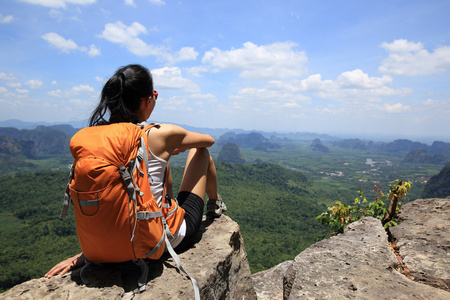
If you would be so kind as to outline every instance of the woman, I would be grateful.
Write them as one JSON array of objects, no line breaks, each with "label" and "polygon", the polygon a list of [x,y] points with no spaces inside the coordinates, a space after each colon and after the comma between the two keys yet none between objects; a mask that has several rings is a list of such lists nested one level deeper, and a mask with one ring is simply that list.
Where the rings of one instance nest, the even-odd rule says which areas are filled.
[{"label": "woman", "polygon": [[[226,207],[217,191],[217,178],[215,166],[207,148],[213,145],[214,139],[209,135],[192,132],[186,130],[178,126],[169,124],[161,124],[152,128],[148,131],[149,149],[149,164],[148,169],[152,193],[159,204],[161,204],[164,175],[164,171],[171,156],[190,149],[187,159],[183,177],[177,199],[180,206],[185,212],[184,219],[176,230],[174,237],[171,241],[172,247],[183,247],[192,243],[192,238],[199,230],[203,213],[205,194],[208,195],[207,216],[219,217]],[[149,118],[155,106],[158,94],[153,88],[153,81],[150,71],[140,65],[128,65],[117,70],[115,74],[107,81],[102,91],[100,101],[90,119],[90,126],[95,126],[121,122],[143,123]],[[44,277],[50,278],[58,273],[60,277],[71,270],[83,266],[85,262],[84,255],[80,253],[54,266]],[[169,180],[169,192],[172,197],[170,175]],[[105,120],[106,115],[110,116],[109,121]]]}]

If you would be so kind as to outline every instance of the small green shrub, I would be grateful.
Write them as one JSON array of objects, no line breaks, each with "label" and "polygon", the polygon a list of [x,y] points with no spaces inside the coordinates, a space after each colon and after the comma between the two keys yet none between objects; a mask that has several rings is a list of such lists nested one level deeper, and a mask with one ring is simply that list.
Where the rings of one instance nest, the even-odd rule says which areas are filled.
[{"label": "small green shrub", "polygon": [[386,229],[392,226],[396,226],[399,221],[397,214],[401,206],[401,199],[406,196],[411,187],[411,183],[394,180],[390,186],[389,193],[386,195],[379,186],[375,186],[374,190],[376,193],[375,200],[369,204],[362,190],[358,191],[359,195],[354,199],[354,205],[348,205],[344,204],[339,201],[336,201],[334,206],[328,207],[326,211],[316,217],[322,224],[326,224],[330,226],[331,231],[330,235],[335,235],[343,232],[346,225],[358,220],[365,216],[371,216],[380,219],[383,225]]}]

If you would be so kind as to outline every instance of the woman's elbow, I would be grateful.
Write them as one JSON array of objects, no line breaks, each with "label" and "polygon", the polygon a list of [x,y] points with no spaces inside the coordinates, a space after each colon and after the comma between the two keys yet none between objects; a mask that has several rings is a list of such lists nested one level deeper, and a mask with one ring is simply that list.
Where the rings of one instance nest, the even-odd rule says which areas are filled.
[{"label": "woman's elbow", "polygon": [[208,140],[209,146],[207,147],[211,147],[215,142],[214,138],[210,135],[208,135],[209,142]]}]

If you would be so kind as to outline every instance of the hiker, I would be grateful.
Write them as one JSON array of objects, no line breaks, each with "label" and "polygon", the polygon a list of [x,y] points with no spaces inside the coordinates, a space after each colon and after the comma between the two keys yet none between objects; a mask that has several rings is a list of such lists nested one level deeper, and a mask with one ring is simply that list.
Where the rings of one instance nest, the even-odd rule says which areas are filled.
[{"label": "hiker", "polygon": [[[217,191],[217,178],[215,166],[207,148],[213,145],[214,139],[209,135],[188,131],[178,126],[170,124],[160,124],[153,127],[147,132],[149,148],[148,174],[152,193],[159,205],[162,205],[164,172],[171,156],[189,150],[184,172],[177,199],[180,208],[175,213],[185,213],[181,221],[172,225],[178,227],[170,242],[173,247],[183,248],[191,245],[193,238],[199,230],[201,224],[204,206],[205,193],[208,197],[207,208],[207,216],[214,217],[220,216],[226,207]],[[100,101],[90,117],[89,127],[124,122],[143,125],[150,116],[155,106],[159,93],[153,89],[153,80],[150,71],[140,65],[128,65],[117,70],[115,74],[108,80],[103,88]],[[46,273],[45,277],[50,278],[57,274],[61,276],[73,269],[83,266],[85,262],[84,255],[80,253],[59,263]],[[173,199],[170,167],[167,186],[169,195]]]}]

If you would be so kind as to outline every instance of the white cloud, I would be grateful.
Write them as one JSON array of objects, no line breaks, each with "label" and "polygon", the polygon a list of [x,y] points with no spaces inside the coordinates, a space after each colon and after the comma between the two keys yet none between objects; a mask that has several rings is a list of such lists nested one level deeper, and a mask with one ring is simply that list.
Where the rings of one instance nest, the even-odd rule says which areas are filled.
[{"label": "white cloud", "polygon": [[183,47],[178,51],[173,54],[174,55],[168,56],[167,60],[171,63],[174,63],[179,61],[194,60],[197,58],[198,54],[192,47]]},{"label": "white cloud", "polygon": [[[209,104],[218,102],[217,98],[211,94],[191,94],[193,95],[175,96],[171,97],[168,99],[164,99],[164,101],[159,104],[163,110],[169,110],[180,111],[180,107],[182,107],[182,111],[193,111],[192,105],[203,107],[205,103],[209,103]],[[199,112],[196,108],[197,114]]]},{"label": "white cloud", "polygon": [[207,67],[203,66],[197,66],[193,67],[185,68],[184,70],[191,75],[197,77],[201,77],[201,75],[200,73],[204,72],[208,72],[209,70]]},{"label": "white cloud", "polygon": [[312,100],[308,97],[298,93],[292,93],[262,88],[243,88],[235,95],[230,96],[230,99],[234,100],[233,108],[244,111],[247,110],[258,111],[265,107],[270,107],[269,111],[274,111],[282,109],[294,110],[302,107],[299,103],[310,104]]},{"label": "white cloud", "polygon": [[443,46],[435,49],[433,53],[431,53],[425,49],[423,44],[419,42],[419,43],[408,42],[407,40],[396,40],[390,44],[385,42],[380,46],[389,52],[389,56],[382,61],[379,71],[383,73],[405,76],[427,75],[441,73],[448,71],[450,68],[450,46]]},{"label": "white cloud", "polygon": [[208,93],[209,94],[196,94],[190,95],[190,98],[204,102],[205,101],[209,103],[218,103],[218,100],[216,96],[212,94]]},{"label": "white cloud", "polygon": [[393,41],[395,42],[389,43],[383,42],[381,46],[383,48],[389,51],[389,52],[398,53],[405,53],[418,51],[422,49],[423,48],[423,44],[419,42],[418,43],[410,42],[406,40],[402,39],[398,40]]},{"label": "white cloud", "polygon": [[144,42],[136,37],[142,33],[147,34],[146,28],[141,24],[137,22],[133,22],[130,26],[126,26],[126,25],[119,21],[115,23],[110,23],[106,24],[104,30],[100,36],[101,37],[111,42],[115,43],[122,44],[127,47],[133,48],[133,46]]},{"label": "white cloud", "polygon": [[92,87],[88,85],[78,85],[80,86],[76,86],[72,87],[72,91],[76,92],[74,93],[87,92],[91,93],[95,92],[95,89]]},{"label": "white cloud", "polygon": [[385,75],[380,78],[374,77],[370,77],[361,70],[359,69],[355,69],[357,70],[345,72],[338,76],[337,80],[337,84],[341,87],[346,88],[363,88],[365,89],[382,87],[386,85],[390,85],[392,82],[392,77]]},{"label": "white cloud", "polygon": [[86,5],[96,3],[97,0],[19,0],[30,4],[38,5],[46,7],[55,8],[64,8],[68,5],[66,4],[81,5]]},{"label": "white cloud", "polygon": [[49,16],[53,18],[58,20],[58,22],[62,21],[63,19],[63,15],[62,11],[55,9],[51,9],[49,13]]},{"label": "white cloud", "polygon": [[6,85],[10,87],[17,88],[23,87],[21,86],[23,85],[19,82],[15,82],[9,81],[11,82],[7,82]]},{"label": "white cloud", "polygon": [[393,82],[391,76],[374,77],[370,77],[365,73],[358,69],[357,70],[345,72],[338,76],[336,80],[322,80],[321,74],[314,74],[303,80],[294,79],[289,81],[285,80],[281,81],[270,81],[269,88],[297,93],[310,93],[315,95],[322,99],[333,101],[345,101],[349,102],[372,101],[381,101],[381,97],[400,96],[404,96],[408,95],[413,91],[409,88],[394,89],[388,86]]},{"label": "white cloud", "polygon": [[0,93],[5,93],[9,91],[4,87],[0,87]]},{"label": "white cloud", "polygon": [[0,72],[0,79],[5,80],[12,80],[16,79],[14,75],[14,74],[11,73],[7,74],[3,72]]},{"label": "white cloud", "polygon": [[424,104],[420,106],[420,111],[428,111],[433,112],[428,115],[432,116],[436,116],[440,114],[448,116],[450,112],[450,99],[444,100],[440,100],[428,99],[422,103]]},{"label": "white cloud", "polygon": [[290,117],[294,119],[307,119],[307,116],[303,113],[299,113],[301,114],[291,114]]},{"label": "white cloud", "polygon": [[25,82],[25,85],[29,86],[32,89],[38,89],[42,87],[43,86],[43,82],[40,80],[27,80],[29,81]]},{"label": "white cloud", "polygon": [[92,101],[79,99],[70,99],[68,102],[73,105],[79,106],[82,107],[90,107],[92,105]]},{"label": "white cloud", "polygon": [[148,1],[152,4],[161,6],[166,4],[165,1],[161,0],[150,0]]},{"label": "white cloud", "polygon": [[12,15],[2,16],[4,15],[0,14],[0,23],[4,24],[12,22],[14,18]]},{"label": "white cloud", "polygon": [[79,85],[63,91],[61,90],[60,89],[48,92],[48,96],[49,95],[53,97],[62,98],[72,97],[81,93],[95,93],[95,89],[92,87],[88,85]]},{"label": "white cloud", "polygon": [[63,91],[59,89],[57,90],[56,90],[48,92],[48,95],[54,97],[60,98],[69,97],[70,95],[70,94],[68,90],[64,91]]},{"label": "white cloud", "polygon": [[170,99],[163,101],[161,105],[163,109],[168,110],[174,110],[176,111],[180,109],[180,107],[183,107],[183,110],[189,111],[193,109],[188,106],[188,101],[186,97],[182,96],[176,96],[169,98]]},{"label": "white cloud", "polygon": [[301,76],[306,74],[307,70],[305,66],[307,59],[305,52],[293,50],[298,45],[291,42],[279,42],[267,45],[258,46],[250,42],[245,42],[242,49],[222,50],[214,48],[206,52],[201,62],[225,71],[240,71],[240,77],[259,80],[268,79],[276,79],[289,78]]},{"label": "white cloud", "polygon": [[[48,14],[49,14],[50,17],[54,19],[58,22],[62,22],[67,20],[71,21],[82,22],[82,20],[76,15],[67,15],[67,10],[63,11],[58,9],[51,9]],[[79,8],[75,10],[70,10],[69,13],[73,13],[74,11],[81,15],[82,13],[80,8]]]},{"label": "white cloud", "polygon": [[17,87],[16,92],[23,95],[26,94],[30,93],[29,92],[29,90],[24,89],[20,89],[18,88]]},{"label": "white cloud", "polygon": [[134,4],[134,0],[126,0],[123,2],[127,5],[136,7],[135,2]]},{"label": "white cloud", "polygon": [[151,71],[154,79],[155,85],[155,89],[163,88],[172,89],[182,89],[188,92],[195,93],[200,92],[200,88],[192,80],[184,78],[182,75],[181,69],[177,67],[163,67],[165,68],[155,69]]},{"label": "white cloud", "polygon": [[411,106],[400,103],[398,103],[391,105],[386,103],[383,108],[383,110],[389,113],[400,113],[404,112],[409,111],[411,110]]},{"label": "white cloud", "polygon": [[101,54],[100,52],[100,48],[99,50],[95,45],[91,44],[88,52],[88,55],[92,57],[97,56]]},{"label": "white cloud", "polygon": [[424,103],[424,105],[429,106],[433,106],[437,104],[438,103],[439,103],[438,101],[431,99],[427,99]]},{"label": "white cloud", "polygon": [[50,32],[43,35],[41,37],[55,47],[61,50],[62,52],[67,54],[73,51],[78,51],[85,52],[92,57],[100,55],[100,51],[95,45],[91,44],[89,48],[82,46],[78,46],[74,41],[70,39],[66,39],[60,35],[54,32]]},{"label": "white cloud", "polygon": [[296,108],[298,109],[302,107],[302,106],[297,103],[293,102],[289,102],[291,103],[285,103],[283,106],[290,109],[294,109]]},{"label": "white cloud", "polygon": [[118,22],[106,24],[103,31],[99,36],[113,43],[119,44],[124,47],[132,53],[138,56],[155,56],[170,63],[188,60],[195,60],[198,55],[194,48],[188,47],[184,47],[172,54],[170,49],[165,47],[148,44],[138,37],[140,34],[148,34],[146,27],[137,22],[133,22],[129,27],[119,21]]},{"label": "white cloud", "polygon": [[126,25],[119,21],[115,23],[110,23],[106,24],[104,30],[100,36],[100,37],[105,39],[113,43],[119,44],[127,49],[132,53],[139,56],[155,55],[156,56],[161,55],[161,53],[164,53],[165,49],[151,45],[147,44],[142,40],[137,37],[141,34],[147,34],[147,29],[141,24],[137,22],[133,22],[130,26],[126,26]]},{"label": "white cloud", "polygon": [[59,49],[64,53],[70,53],[71,51],[78,50],[79,46],[72,40],[68,39],[68,40],[56,33],[52,32],[51,33],[47,33],[41,36],[43,39],[47,41],[52,45]]}]

